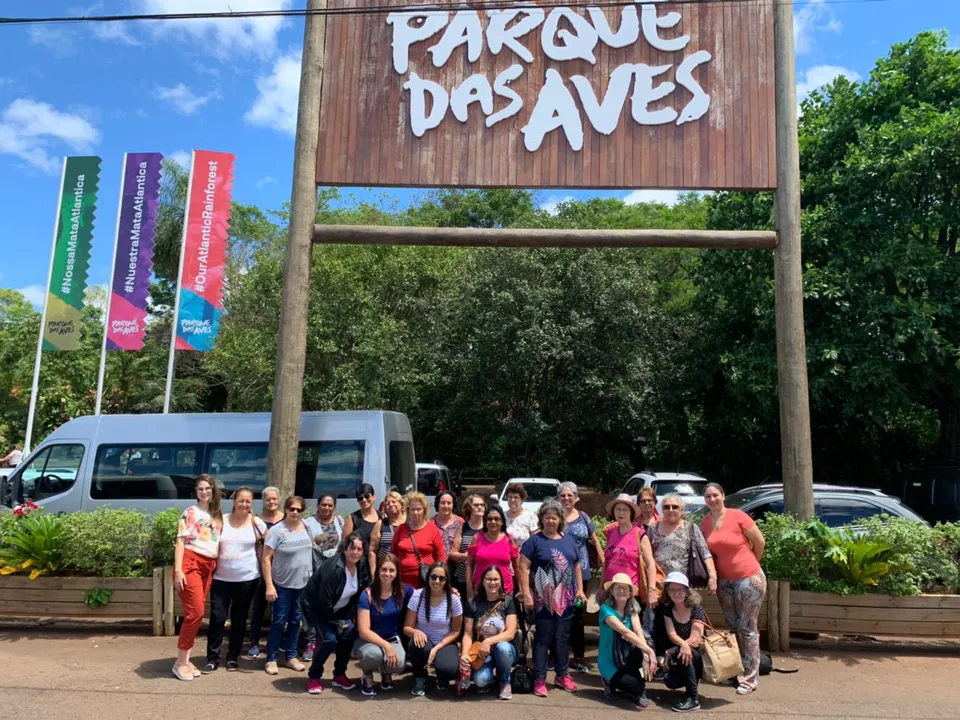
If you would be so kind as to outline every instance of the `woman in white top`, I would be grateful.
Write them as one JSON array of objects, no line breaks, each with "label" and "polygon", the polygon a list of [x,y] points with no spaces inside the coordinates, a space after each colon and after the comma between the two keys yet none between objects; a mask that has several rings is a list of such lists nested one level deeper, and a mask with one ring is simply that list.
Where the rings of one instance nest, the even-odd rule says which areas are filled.
[{"label": "woman in white top", "polygon": [[540,528],[536,515],[530,511],[523,508],[523,502],[527,499],[527,494],[523,486],[519,484],[513,484],[508,487],[507,494],[508,509],[505,514],[507,523],[506,532],[514,541],[517,546],[521,547],[526,540]]},{"label": "woman in white top", "polygon": [[408,659],[412,666],[415,683],[412,695],[423,696],[430,665],[435,669],[438,690],[448,690],[451,681],[459,676],[459,655],[457,644],[463,621],[463,609],[460,597],[452,592],[448,568],[445,562],[439,561],[428,566],[427,586],[414,592],[408,606],[403,631],[411,641],[407,647]]},{"label": "woman in white top", "polygon": [[229,614],[231,626],[226,662],[226,671],[239,671],[238,660],[243,640],[247,617],[254,594],[260,581],[259,555],[264,535],[267,531],[266,523],[252,514],[254,494],[250,488],[242,487],[233,493],[233,511],[225,516],[220,537],[219,553],[210,593],[211,603],[210,619],[207,640],[207,662],[200,672],[207,674],[216,671],[220,663],[225,621]]}]

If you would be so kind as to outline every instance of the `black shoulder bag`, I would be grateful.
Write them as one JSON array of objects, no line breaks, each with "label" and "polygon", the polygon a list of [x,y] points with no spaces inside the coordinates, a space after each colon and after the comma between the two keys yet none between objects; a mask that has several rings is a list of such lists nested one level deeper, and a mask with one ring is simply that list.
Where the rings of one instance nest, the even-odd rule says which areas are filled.
[{"label": "black shoulder bag", "polygon": [[427,587],[429,567],[424,565],[415,541],[414,532],[408,522],[407,526],[413,550],[420,567],[419,573],[422,584]]}]

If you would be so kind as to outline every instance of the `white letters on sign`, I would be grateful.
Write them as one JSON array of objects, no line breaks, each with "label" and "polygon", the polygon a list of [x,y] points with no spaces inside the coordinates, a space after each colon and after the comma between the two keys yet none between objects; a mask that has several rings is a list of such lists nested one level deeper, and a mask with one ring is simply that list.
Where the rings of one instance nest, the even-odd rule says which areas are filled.
[{"label": "white letters on sign", "polygon": [[[583,61],[596,65],[598,45],[621,49],[642,41],[662,53],[679,53],[691,43],[688,35],[661,36],[661,31],[676,28],[683,18],[677,11],[659,15],[656,4],[664,0],[649,0],[639,3],[622,7],[618,28],[613,28],[600,7],[586,7],[584,16],[568,7],[541,8],[530,2],[520,2],[508,9],[486,10],[486,28],[478,10],[464,9],[451,13],[436,6],[419,6],[389,13],[385,20],[392,28],[393,69],[406,79],[402,87],[409,92],[410,127],[417,138],[442,124],[449,110],[458,122],[467,122],[471,104],[477,103],[488,128],[521,112],[525,100],[509,86],[523,75],[526,66],[534,62],[533,54],[521,41],[532,32],[539,31],[539,49],[554,62]],[[522,130],[525,148],[532,153],[540,148],[547,133],[561,128],[572,150],[581,151],[585,139],[580,106],[593,129],[606,136],[616,131],[629,98],[629,117],[639,125],[683,124],[701,119],[709,110],[711,98],[695,77],[695,69],[713,60],[710,52],[699,50],[679,59],[679,63],[652,66],[641,63],[625,63],[612,70],[602,98],[589,77],[574,75],[567,81],[556,68],[547,69],[534,106]],[[455,52],[462,52],[467,63],[475,63],[486,49],[495,56],[508,51],[517,60],[494,78],[474,73],[450,90],[409,70],[410,47],[440,35],[428,49],[434,67],[445,67]],[[662,101],[672,97],[675,101],[663,106]]]}]

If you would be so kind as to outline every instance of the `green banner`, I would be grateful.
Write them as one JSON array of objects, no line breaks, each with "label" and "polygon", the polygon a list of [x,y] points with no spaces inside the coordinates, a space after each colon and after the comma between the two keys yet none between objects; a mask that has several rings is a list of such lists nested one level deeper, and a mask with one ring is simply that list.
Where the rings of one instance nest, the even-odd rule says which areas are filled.
[{"label": "green banner", "polygon": [[43,350],[77,350],[79,346],[96,205],[101,160],[97,157],[67,157],[64,174],[57,223],[50,280],[47,297],[43,343]]}]

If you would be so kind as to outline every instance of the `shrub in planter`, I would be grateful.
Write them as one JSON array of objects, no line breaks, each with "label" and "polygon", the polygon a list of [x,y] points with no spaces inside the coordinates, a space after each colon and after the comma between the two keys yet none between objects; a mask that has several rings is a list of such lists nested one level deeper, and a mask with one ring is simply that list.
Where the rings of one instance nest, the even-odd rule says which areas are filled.
[{"label": "shrub in planter", "polygon": [[174,562],[174,547],[179,520],[182,514],[181,510],[174,508],[154,514],[150,520],[149,555],[151,567],[172,566]]},{"label": "shrub in planter", "polygon": [[3,545],[0,549],[0,575],[5,575],[29,571],[31,581],[39,576],[54,573],[60,568],[63,545],[63,522],[61,516],[47,515],[35,506],[17,509],[11,515],[13,520],[6,519],[4,525]]},{"label": "shrub in planter", "polygon": [[142,513],[123,509],[99,508],[92,512],[78,512],[64,516],[64,534],[63,563],[64,568],[86,575],[106,577],[142,577],[152,574],[152,566],[149,561],[150,524],[146,515]]}]

